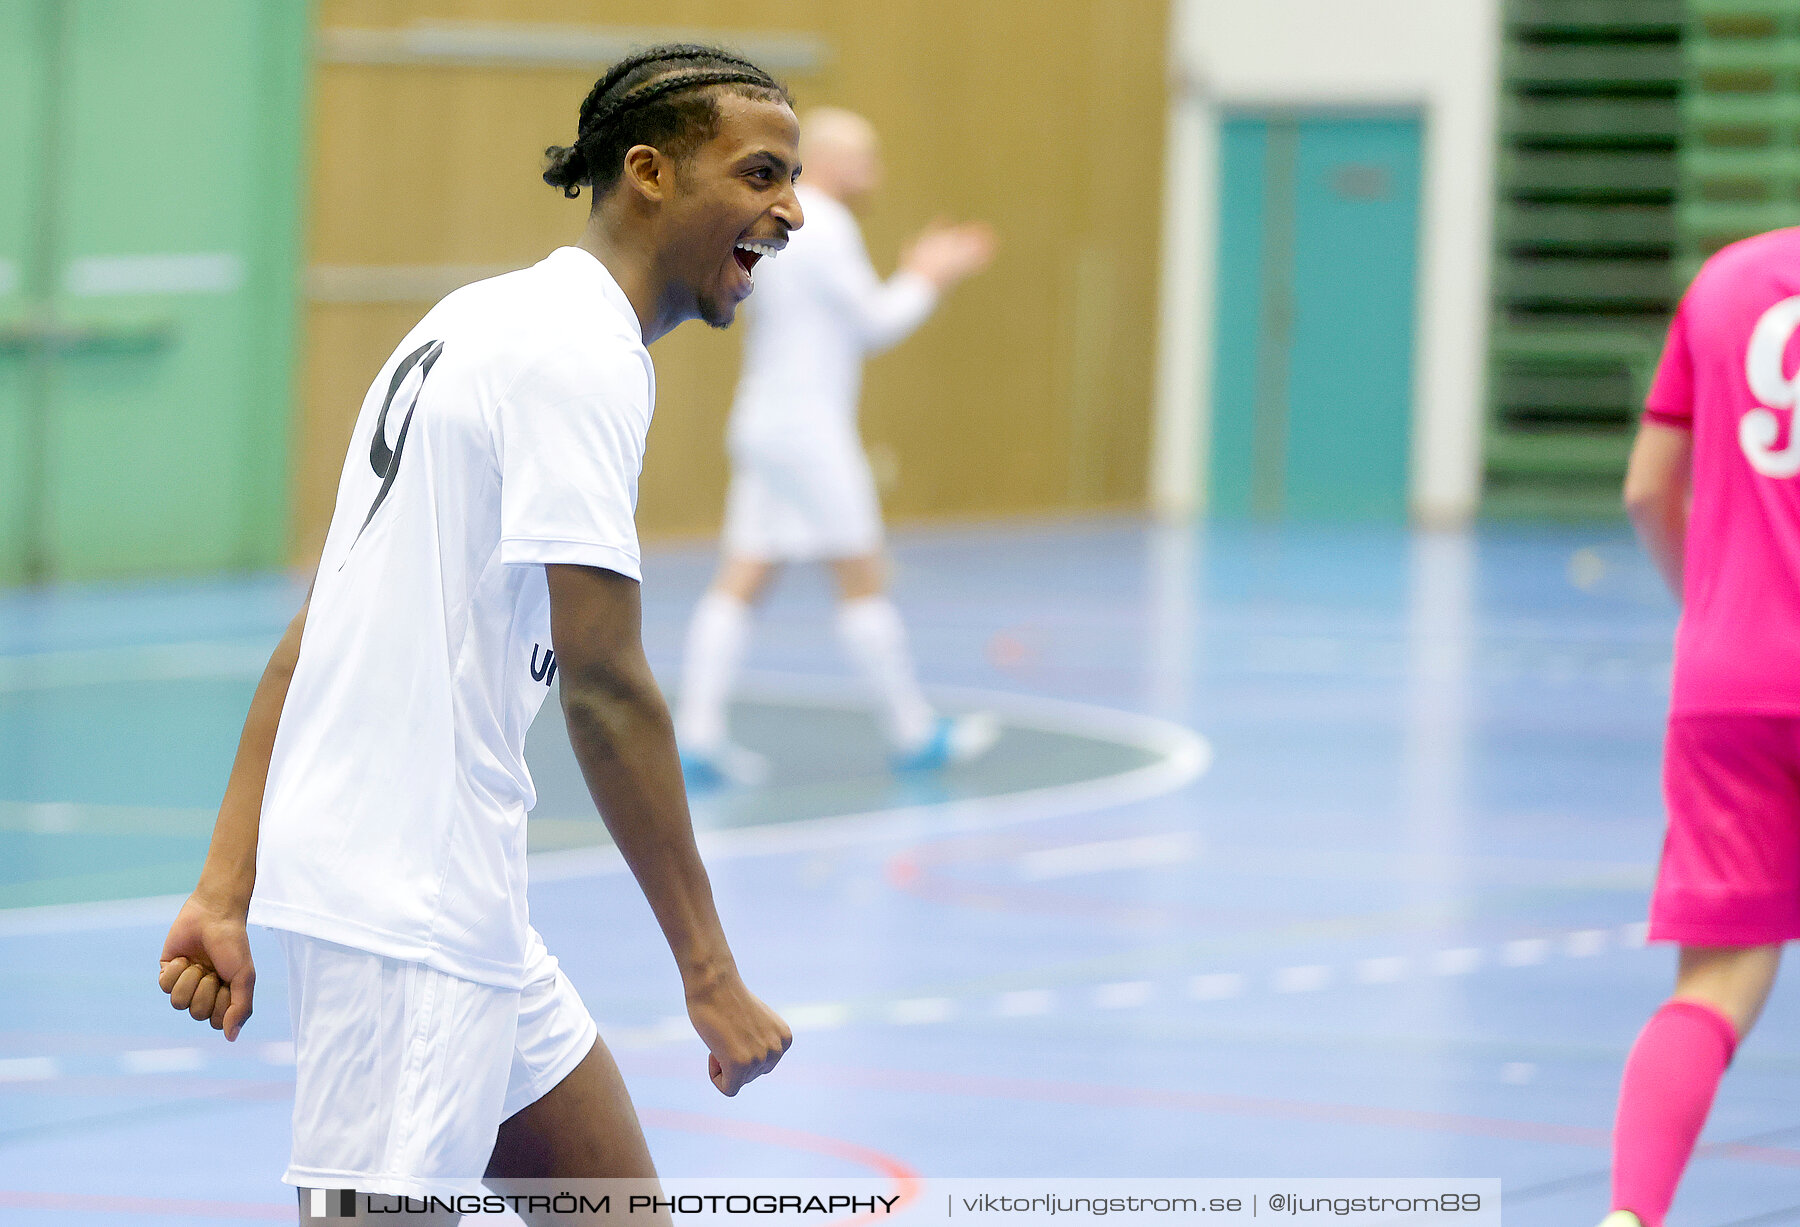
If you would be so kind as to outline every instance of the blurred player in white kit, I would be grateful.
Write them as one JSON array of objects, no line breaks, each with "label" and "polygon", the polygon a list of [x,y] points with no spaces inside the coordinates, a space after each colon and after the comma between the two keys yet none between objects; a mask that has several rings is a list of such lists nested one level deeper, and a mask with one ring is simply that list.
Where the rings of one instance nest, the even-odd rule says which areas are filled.
[{"label": "blurred player in white kit", "polygon": [[911,241],[893,278],[881,281],[870,262],[853,209],[878,187],[883,173],[876,134],[865,118],[829,107],[809,113],[802,122],[803,183],[799,190],[807,222],[779,261],[762,265],[728,432],[732,466],[719,573],[692,615],[676,726],[683,764],[691,784],[756,784],[768,774],[765,759],[728,739],[726,708],[749,631],[751,608],[783,562],[828,562],[838,586],[837,634],[848,655],[875,691],[896,770],[926,770],[973,758],[992,746],[998,730],[990,716],[940,716],[925,699],[916,680],[900,616],[886,593],[886,562],[877,492],[856,424],[863,359],[904,339],[927,318],[945,291],[990,263],[996,240],[985,224],[934,225]]}]

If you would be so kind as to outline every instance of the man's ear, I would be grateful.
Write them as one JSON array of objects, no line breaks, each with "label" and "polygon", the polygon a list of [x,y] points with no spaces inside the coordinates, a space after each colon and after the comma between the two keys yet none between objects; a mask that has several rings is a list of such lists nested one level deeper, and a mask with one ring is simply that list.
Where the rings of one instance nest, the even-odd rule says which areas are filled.
[{"label": "man's ear", "polygon": [[624,154],[622,179],[627,186],[647,201],[659,203],[666,197],[671,177],[669,163],[662,153],[651,146],[639,144],[632,147]]}]

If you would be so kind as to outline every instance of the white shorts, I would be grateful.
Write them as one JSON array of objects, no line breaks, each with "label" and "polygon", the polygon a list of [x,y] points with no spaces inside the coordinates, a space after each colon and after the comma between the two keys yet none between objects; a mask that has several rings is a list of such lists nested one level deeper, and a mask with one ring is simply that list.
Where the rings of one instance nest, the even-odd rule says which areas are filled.
[{"label": "white shorts", "polygon": [[723,543],[726,554],[758,561],[796,562],[859,557],[879,552],[883,538],[878,496],[867,458],[853,433],[832,431],[805,439],[792,439],[781,446],[733,447],[733,474],[727,498]]},{"label": "white shorts", "polygon": [[521,991],[483,985],[429,967],[278,930],[286,956],[297,1065],[292,1154],[283,1182],[309,1188],[349,1188],[366,1193],[426,1195],[477,1191],[503,1121],[538,1100],[576,1068],[597,1040],[597,1027],[572,985],[533,929],[527,946],[527,983]]}]

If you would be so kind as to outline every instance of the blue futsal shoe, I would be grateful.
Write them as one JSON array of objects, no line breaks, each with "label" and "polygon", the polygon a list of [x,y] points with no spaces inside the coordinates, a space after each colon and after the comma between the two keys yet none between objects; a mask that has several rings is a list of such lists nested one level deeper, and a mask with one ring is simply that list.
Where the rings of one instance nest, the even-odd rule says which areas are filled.
[{"label": "blue futsal shoe", "polygon": [[955,717],[939,716],[928,739],[916,748],[896,753],[891,760],[896,772],[917,772],[932,771],[971,761],[991,749],[1000,736],[1000,724],[992,713],[980,712]]},{"label": "blue futsal shoe", "polygon": [[683,748],[679,751],[684,780],[689,788],[697,791],[714,790],[726,787],[755,787],[767,782],[770,772],[769,761],[762,755],[729,742],[704,750]]}]

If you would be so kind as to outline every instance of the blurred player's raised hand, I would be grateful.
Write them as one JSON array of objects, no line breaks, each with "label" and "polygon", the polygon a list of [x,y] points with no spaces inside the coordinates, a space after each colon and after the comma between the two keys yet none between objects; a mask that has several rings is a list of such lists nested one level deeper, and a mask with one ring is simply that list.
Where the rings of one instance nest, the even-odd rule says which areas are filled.
[{"label": "blurred player's raised hand", "polygon": [[709,988],[688,988],[687,1001],[690,1020],[709,1050],[709,1077],[723,1094],[733,1097],[744,1085],[773,1068],[792,1044],[792,1030],[774,1011],[749,991],[734,972]]},{"label": "blurred player's raised hand", "polygon": [[954,225],[938,222],[927,228],[910,243],[902,255],[899,266],[902,271],[924,277],[940,290],[946,290],[962,280],[985,269],[992,260],[998,242],[994,230],[987,223],[973,222]]},{"label": "blurred player's raised hand", "polygon": [[218,906],[195,893],[183,904],[165,941],[160,959],[159,988],[168,995],[173,1008],[185,1010],[197,1021],[205,1021],[233,1042],[251,1015],[255,973],[243,914]]}]

